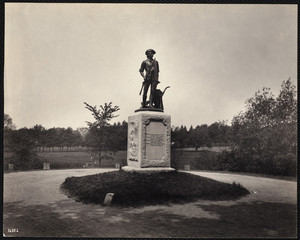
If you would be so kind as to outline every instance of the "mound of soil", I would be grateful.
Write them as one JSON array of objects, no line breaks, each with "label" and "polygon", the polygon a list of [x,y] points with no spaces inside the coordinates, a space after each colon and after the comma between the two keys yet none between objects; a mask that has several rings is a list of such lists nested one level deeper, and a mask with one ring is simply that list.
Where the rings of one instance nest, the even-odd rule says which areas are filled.
[{"label": "mound of soil", "polygon": [[62,189],[68,196],[84,203],[91,203],[102,204],[107,193],[114,193],[112,201],[112,205],[127,206],[160,204],[180,202],[194,201],[198,199],[217,200],[231,200],[236,199],[249,193],[250,192],[239,184],[234,183],[230,184],[221,182],[187,173],[174,171],[166,172],[152,172],[146,173],[118,171],[80,177],[68,177],[61,186]]}]

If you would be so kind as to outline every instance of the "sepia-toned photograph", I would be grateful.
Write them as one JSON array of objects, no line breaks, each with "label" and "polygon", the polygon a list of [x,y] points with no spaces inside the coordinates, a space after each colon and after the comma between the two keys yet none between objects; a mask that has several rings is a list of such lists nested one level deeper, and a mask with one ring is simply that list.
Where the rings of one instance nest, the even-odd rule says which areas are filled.
[{"label": "sepia-toned photograph", "polygon": [[203,4],[67,3],[5,2],[4,58],[3,205],[3,237],[148,238],[297,238],[297,66],[298,4]]}]

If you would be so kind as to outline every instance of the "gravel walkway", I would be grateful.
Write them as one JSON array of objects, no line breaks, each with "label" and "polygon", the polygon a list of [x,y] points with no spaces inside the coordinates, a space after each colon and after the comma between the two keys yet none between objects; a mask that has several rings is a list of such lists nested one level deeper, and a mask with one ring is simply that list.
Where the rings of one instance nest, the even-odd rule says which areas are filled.
[{"label": "gravel walkway", "polygon": [[235,182],[241,184],[250,191],[250,195],[234,201],[207,201],[201,200],[192,203],[148,206],[136,208],[116,208],[90,204],[83,204],[70,199],[60,191],[60,185],[68,176],[84,176],[109,171],[115,171],[115,169],[74,169],[70,170],[58,170],[19,172],[4,174],[4,205],[3,228],[5,236],[30,237],[150,237],[278,237],[291,237],[296,236],[296,218],[297,186],[296,182],[234,174],[213,173],[198,171],[190,171],[190,173],[229,183]]},{"label": "gravel walkway", "polygon": [[242,202],[259,201],[277,203],[282,203],[297,204],[297,182],[267,178],[243,175],[227,173],[219,173],[200,171],[189,171],[189,173],[213,179],[222,182],[231,183],[235,182],[240,184],[251,192],[252,194],[245,197],[235,202]]}]

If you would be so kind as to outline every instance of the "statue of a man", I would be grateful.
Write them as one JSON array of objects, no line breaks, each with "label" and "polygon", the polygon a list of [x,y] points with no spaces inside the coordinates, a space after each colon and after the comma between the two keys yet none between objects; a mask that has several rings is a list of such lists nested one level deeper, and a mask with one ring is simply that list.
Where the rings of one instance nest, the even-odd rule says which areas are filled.
[{"label": "statue of a man", "polygon": [[[141,75],[144,79],[143,85],[144,89],[143,94],[143,98],[142,107],[145,108],[146,106],[147,93],[149,88],[149,86],[151,86],[150,91],[149,103],[149,107],[153,108],[153,97],[155,93],[157,85],[158,85],[159,81],[158,82],[159,76],[159,66],[158,62],[154,59],[153,60],[153,56],[156,52],[152,49],[148,49],[145,53],[147,57],[147,59],[143,61],[139,70],[139,71]],[[144,71],[146,72],[144,76]]]}]

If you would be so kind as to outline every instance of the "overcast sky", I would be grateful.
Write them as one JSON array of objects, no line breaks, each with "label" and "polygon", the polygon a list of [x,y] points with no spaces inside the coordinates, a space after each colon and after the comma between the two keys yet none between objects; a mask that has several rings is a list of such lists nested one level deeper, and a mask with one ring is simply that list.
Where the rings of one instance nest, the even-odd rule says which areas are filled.
[{"label": "overcast sky", "polygon": [[229,124],[234,116],[245,109],[245,101],[264,87],[270,87],[273,93],[277,96],[282,82],[290,77],[293,83],[297,85],[297,5],[260,5],[148,4],[111,4],[5,3],[5,73],[4,78],[5,104],[5,113],[9,114],[18,128],[29,127],[40,124],[47,128],[56,127],[86,127],[86,121],[92,121],[93,117],[82,102],[95,106],[109,102],[120,107],[119,116],[115,121],[128,121],[128,116],[140,107],[141,97],[139,93],[143,79],[138,72],[141,62],[146,59],[145,50],[151,47],[158,53],[154,56],[160,65],[160,89],[170,86],[164,96],[165,113],[171,116],[172,125],[189,127],[204,124],[211,124],[219,120],[228,120]]}]

